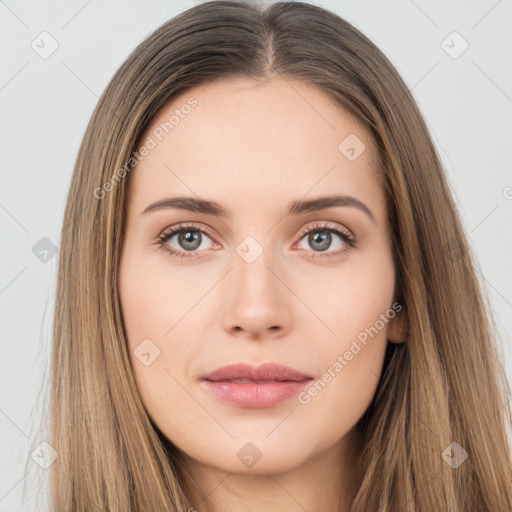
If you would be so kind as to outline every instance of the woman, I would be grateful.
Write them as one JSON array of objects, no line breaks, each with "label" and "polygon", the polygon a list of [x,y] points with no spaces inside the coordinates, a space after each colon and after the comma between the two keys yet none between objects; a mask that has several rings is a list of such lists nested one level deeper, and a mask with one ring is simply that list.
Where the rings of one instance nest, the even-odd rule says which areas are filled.
[{"label": "woman", "polygon": [[380,50],[353,26],[327,10],[300,2],[281,2],[265,7],[238,2],[218,1],[199,4],[161,26],[136,48],[112,79],[92,116],[77,159],[64,216],[55,313],[49,443],[59,455],[50,468],[52,511],[232,510],[385,511],[509,511],[512,506],[509,387],[497,353],[496,331],[476,276],[476,268],[438,156],[418,108],[401,77]]}]

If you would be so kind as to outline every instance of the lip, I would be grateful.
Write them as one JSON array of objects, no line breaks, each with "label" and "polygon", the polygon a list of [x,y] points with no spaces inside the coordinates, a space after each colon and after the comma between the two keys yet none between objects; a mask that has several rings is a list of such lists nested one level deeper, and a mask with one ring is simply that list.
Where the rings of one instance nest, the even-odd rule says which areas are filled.
[{"label": "lip", "polygon": [[262,408],[274,406],[296,394],[311,380],[311,376],[294,369],[274,363],[268,363],[256,367],[246,364],[231,364],[218,369],[202,377],[202,385],[220,399],[233,405],[248,408]]}]

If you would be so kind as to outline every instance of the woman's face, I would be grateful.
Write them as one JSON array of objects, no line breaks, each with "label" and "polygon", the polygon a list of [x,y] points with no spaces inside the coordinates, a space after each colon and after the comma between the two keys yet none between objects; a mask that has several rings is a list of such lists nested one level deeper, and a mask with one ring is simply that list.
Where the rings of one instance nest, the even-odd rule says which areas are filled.
[{"label": "woman's face", "polygon": [[[322,91],[306,83],[275,78],[264,83],[245,80],[209,83],[180,94],[158,112],[142,137],[137,168],[131,172],[126,232],[120,267],[120,295],[134,371],[146,410],[163,434],[194,461],[227,471],[261,473],[291,470],[316,457],[347,445],[356,425],[373,398],[381,372],[387,341],[400,342],[398,305],[394,304],[395,279],[384,195],[373,174],[371,139],[353,118],[330,102]],[[296,370],[297,374],[276,372],[210,375],[223,366],[242,363],[254,368],[270,362]],[[166,237],[171,229],[185,228]],[[168,200],[168,205],[150,206]],[[325,203],[317,200],[338,197]],[[207,375],[218,382],[204,380]]]}]

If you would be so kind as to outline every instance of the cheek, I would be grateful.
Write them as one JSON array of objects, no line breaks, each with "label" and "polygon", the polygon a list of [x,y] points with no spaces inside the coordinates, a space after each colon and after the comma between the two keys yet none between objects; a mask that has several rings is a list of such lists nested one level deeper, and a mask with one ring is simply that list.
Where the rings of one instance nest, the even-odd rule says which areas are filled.
[{"label": "cheek", "polygon": [[153,259],[143,255],[131,254],[127,249],[127,254],[122,258],[120,269],[120,284],[119,289],[122,312],[131,348],[134,349],[144,338],[157,339],[159,344],[164,343],[172,336],[175,327],[179,320],[186,312],[186,306],[191,302],[186,294],[187,288],[177,279],[172,279],[165,267]]},{"label": "cheek", "polygon": [[[375,394],[382,369],[387,343],[386,328],[371,328],[379,316],[379,308],[375,308],[373,316],[366,311],[364,315],[355,315],[350,318],[350,324],[337,324],[339,334],[335,340],[319,345],[316,356],[321,363],[321,371],[304,391],[298,395],[298,401],[306,415],[313,418],[312,430],[321,429],[320,448],[325,449],[339,438],[341,433],[349,432],[359,420],[369,406]],[[372,326],[367,329],[369,319],[372,319]]]},{"label": "cheek", "polygon": [[[188,369],[198,350],[197,344],[186,338],[190,326],[187,322],[186,314],[197,300],[195,291],[184,294],[183,290],[194,290],[186,287],[187,283],[175,278],[171,279],[168,272],[153,261],[151,265],[143,257],[131,254],[127,251],[121,262],[119,277],[119,293],[123,318],[127,333],[129,351],[133,369],[143,403],[149,414],[162,431],[166,430],[165,426],[171,424],[180,429],[181,418],[188,418],[189,422],[201,417],[201,410],[194,410],[194,403],[184,389]],[[175,410],[178,405],[184,414],[171,416],[171,411]]]},{"label": "cheek", "polygon": [[[389,320],[395,315],[392,306],[395,276],[393,263],[390,255],[383,251],[380,255],[376,252],[368,257],[358,257],[348,263],[326,277],[316,275],[298,279],[295,288],[298,295],[302,296],[310,309],[322,323],[322,336],[316,336],[317,341],[336,349],[338,354],[348,349],[351,341],[357,339],[363,343],[367,340],[386,339]],[[365,350],[365,354],[372,351]]]},{"label": "cheek", "polygon": [[394,269],[391,259],[382,258],[378,261],[365,261],[360,269],[353,267],[344,275],[339,275],[334,283],[329,283],[309,294],[309,304],[330,329],[324,329],[325,336],[317,336],[316,355],[322,369],[316,376],[315,380],[299,397],[299,402],[312,412],[319,415],[319,420],[331,434],[327,433],[326,439],[335,437],[337,433],[350,429],[363,414],[370,404],[376,391],[382,369],[387,343],[387,333],[389,322],[395,313],[392,304],[394,288]]}]

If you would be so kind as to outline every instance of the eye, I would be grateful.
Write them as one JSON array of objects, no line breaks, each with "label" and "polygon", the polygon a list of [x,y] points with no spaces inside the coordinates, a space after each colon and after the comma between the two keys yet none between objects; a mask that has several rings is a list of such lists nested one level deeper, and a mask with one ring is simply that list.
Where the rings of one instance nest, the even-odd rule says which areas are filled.
[{"label": "eye", "polygon": [[[306,242],[313,248],[314,255],[311,257],[316,258],[334,257],[346,252],[356,246],[356,240],[350,232],[341,226],[325,224],[311,226],[301,232],[301,241],[307,236]],[[325,253],[333,242],[333,234],[338,237],[337,250],[329,252],[325,254],[318,254],[318,252]],[[299,245],[300,250],[304,248]]]},{"label": "eye", "polygon": [[[213,248],[204,243],[208,238],[214,245],[213,249],[222,247],[212,240],[212,235],[209,229],[193,224],[181,224],[172,227],[163,232],[159,237],[157,243],[173,257],[188,258],[199,256],[198,251]],[[311,226],[301,232],[301,236],[298,249],[305,250],[300,246],[300,242],[307,236],[306,242],[313,248],[313,258],[317,258],[334,257],[346,252],[356,246],[356,240],[350,232],[341,226],[325,223]],[[338,239],[337,246],[337,250],[327,252],[327,250],[333,243],[333,233]],[[176,236],[178,247],[171,246],[170,243]]]},{"label": "eye", "polygon": [[[208,229],[191,224],[181,224],[168,229],[158,238],[158,244],[174,257],[189,258],[198,256],[197,249],[208,249],[204,245],[205,238],[210,238],[211,233]],[[179,245],[177,249],[168,244],[175,236]]]}]

